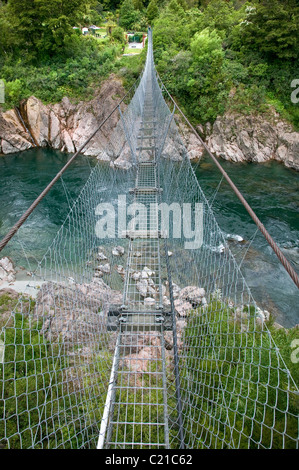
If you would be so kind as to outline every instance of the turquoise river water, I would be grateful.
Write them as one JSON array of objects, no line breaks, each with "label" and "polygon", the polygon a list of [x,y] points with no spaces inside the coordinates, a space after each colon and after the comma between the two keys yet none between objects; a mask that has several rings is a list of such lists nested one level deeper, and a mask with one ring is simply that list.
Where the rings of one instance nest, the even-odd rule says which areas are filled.
[{"label": "turquoise river water", "polygon": [[[232,241],[230,245],[238,262],[242,262],[242,271],[251,290],[258,304],[275,314],[277,321],[287,327],[293,326],[299,322],[299,303],[298,290],[281,265],[262,235],[256,231],[256,226],[226,182],[221,181],[221,176],[215,165],[207,159],[203,159],[196,168],[196,175],[207,197],[212,204],[216,218],[225,235],[239,235],[245,242]],[[243,194],[267,229],[297,271],[299,267],[299,174],[276,162],[264,164],[237,164],[221,161],[222,165]],[[96,161],[79,156],[63,177],[63,182],[58,182],[27,221],[18,234],[9,244],[1,254],[11,256],[18,266],[22,265],[28,270],[33,270],[41,258],[63,222],[69,209],[69,201],[74,200],[80,191]],[[70,157],[66,154],[48,149],[35,149],[24,152],[0,157],[0,238],[2,238],[66,162]]]}]

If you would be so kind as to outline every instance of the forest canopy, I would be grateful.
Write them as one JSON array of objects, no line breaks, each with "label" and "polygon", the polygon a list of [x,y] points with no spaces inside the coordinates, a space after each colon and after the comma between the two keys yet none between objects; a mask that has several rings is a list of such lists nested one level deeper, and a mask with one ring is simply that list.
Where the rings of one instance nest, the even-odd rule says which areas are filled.
[{"label": "forest canopy", "polygon": [[[270,106],[295,125],[299,126],[299,108],[291,100],[291,82],[299,76],[298,61],[299,13],[299,0],[145,0],[0,0],[0,56],[1,78],[6,81],[7,107],[32,94],[47,102],[60,100],[66,94],[71,97],[85,98],[90,95],[103,78],[107,78],[111,72],[120,73],[128,84],[141,72],[145,54],[119,60],[125,47],[125,31],[146,32],[149,23],[153,28],[155,64],[168,89],[178,100],[190,118],[197,122],[213,122],[218,115],[230,110],[244,113],[267,112]],[[107,37],[100,41],[90,35],[84,37],[80,29],[94,24],[108,30]]]}]

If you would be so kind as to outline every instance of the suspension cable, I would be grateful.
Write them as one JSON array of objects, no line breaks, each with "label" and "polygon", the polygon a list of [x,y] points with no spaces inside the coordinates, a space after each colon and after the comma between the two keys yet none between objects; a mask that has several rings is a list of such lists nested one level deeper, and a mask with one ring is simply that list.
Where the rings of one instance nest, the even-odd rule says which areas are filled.
[{"label": "suspension cable", "polygon": [[190,122],[178,105],[172,96],[168,91],[161,79],[157,71],[156,72],[158,78],[163,86],[164,89],[170,99],[176,107],[194,134],[199,140],[228,183],[231,187],[257,226],[271,247],[281,263],[297,287],[299,288],[299,276],[284,255],[253,210],[248,203],[244,197],[223,168],[216,158],[209,149],[194,127]]}]

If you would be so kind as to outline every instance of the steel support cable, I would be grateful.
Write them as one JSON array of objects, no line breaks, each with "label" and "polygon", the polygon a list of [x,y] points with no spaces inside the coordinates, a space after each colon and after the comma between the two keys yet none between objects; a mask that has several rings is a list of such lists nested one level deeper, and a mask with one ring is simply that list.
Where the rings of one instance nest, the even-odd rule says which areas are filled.
[{"label": "steel support cable", "polygon": [[56,175],[48,185],[25,212],[11,229],[6,235],[0,242],[0,253],[6,245],[17,232],[38,205],[48,193],[50,190],[61,177],[63,174],[76,158],[110,118],[129,94],[132,90],[142,74],[142,72],[133,85],[113,109],[109,114],[101,123],[97,128],[75,153],[60,171]]},{"label": "steel support cable", "polygon": [[284,255],[274,240],[264,226],[251,207],[226,172],[222,167],[216,158],[211,152],[208,147],[180,108],[163,83],[157,71],[156,71],[158,79],[159,79],[165,91],[171,100],[185,120],[188,125],[195,135],[199,140],[222,174],[237,196],[263,235],[285,269],[297,287],[299,288],[299,276]]}]

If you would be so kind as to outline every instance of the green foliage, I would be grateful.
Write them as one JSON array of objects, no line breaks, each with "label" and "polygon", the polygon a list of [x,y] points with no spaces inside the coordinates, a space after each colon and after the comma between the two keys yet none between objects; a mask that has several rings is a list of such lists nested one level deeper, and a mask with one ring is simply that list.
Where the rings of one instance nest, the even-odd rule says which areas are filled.
[{"label": "green foliage", "polygon": [[[192,0],[144,0],[106,0],[102,2],[95,0],[67,0],[63,2],[56,0],[11,0],[0,4],[0,55],[1,76],[7,83],[7,107],[17,104],[18,100],[34,94],[46,102],[58,101],[65,95],[84,99],[90,97],[99,77],[99,81],[110,73],[126,69],[127,83],[131,83],[135,73],[129,71],[130,66],[135,67],[135,57],[128,66],[116,60],[124,45],[122,30],[145,31],[148,23],[153,23],[155,63],[163,81],[194,123],[214,121],[218,115],[230,110],[244,113],[267,112],[273,107],[284,117],[299,127],[299,107],[291,102],[291,81],[299,75],[298,60],[298,5],[296,0],[251,0],[214,0],[197,2]],[[94,38],[82,37],[80,30],[74,30],[73,26],[79,26],[105,20],[118,26],[112,28],[108,37],[99,41]]]},{"label": "green foliage", "polygon": [[17,30],[19,43],[21,47],[27,49],[32,58],[37,59],[46,55],[52,55],[58,52],[63,53],[65,40],[74,34],[72,27],[77,25],[87,11],[90,1],[88,0],[66,0],[62,2],[55,0],[10,0],[8,4],[7,11],[11,30]]},{"label": "green foliage", "polygon": [[234,25],[238,24],[240,20],[244,14],[244,7],[235,9],[234,2],[230,1],[216,0],[211,0],[208,4],[204,11],[202,16],[198,20],[197,24],[199,31],[208,27],[212,30],[214,29],[218,31],[219,35],[224,38],[230,35],[232,29]]},{"label": "green foliage", "polygon": [[216,30],[210,30],[209,28],[205,28],[205,29],[195,34],[191,41],[190,47],[192,53],[195,58],[199,58],[213,53],[217,53],[223,56],[222,44],[222,40],[218,35]]},{"label": "green foliage", "polygon": [[[16,299],[7,294],[0,295],[0,315],[12,311],[4,333],[0,338],[4,343],[4,362],[0,364],[0,390],[1,394],[0,405],[0,415],[5,418],[0,420],[0,438],[6,437],[6,443],[2,438],[1,446],[14,449],[31,447],[35,441],[35,448],[58,448],[62,443],[64,448],[81,448],[88,434],[89,439],[94,432],[94,440],[99,436],[97,424],[102,416],[108,377],[112,361],[111,353],[102,350],[100,357],[95,353],[87,367],[84,363],[74,363],[74,351],[69,355],[59,339],[53,343],[48,342],[42,333],[43,320],[32,320],[35,303],[32,299],[22,299],[22,308]],[[76,367],[75,382],[70,378],[74,373]],[[84,431],[82,432],[82,417],[84,417]],[[62,347],[64,348],[64,355],[59,354]],[[43,443],[38,443],[42,437]]]},{"label": "green foliage", "polygon": [[152,23],[154,19],[158,16],[159,12],[158,6],[157,4],[157,0],[151,0],[148,6],[146,11],[146,15],[150,23]]},{"label": "green foliage", "polygon": [[96,39],[89,37],[85,37],[80,43],[81,47],[76,58],[70,57],[63,61],[57,60],[38,66],[23,64],[19,60],[17,64],[13,59],[7,60],[2,69],[2,76],[6,83],[6,99],[5,108],[8,109],[18,104],[21,99],[27,98],[33,94],[45,103],[53,103],[58,102],[65,96],[77,99],[87,99],[92,96],[95,88],[99,86],[101,80],[106,79],[110,73],[115,72],[120,65],[114,61],[119,54],[121,46],[120,44],[110,44],[100,49]]},{"label": "green foliage", "polygon": [[185,9],[175,0],[171,0],[154,21],[154,50],[156,66],[169,91],[174,95],[187,114],[195,123],[200,122],[214,121],[218,115],[230,110],[242,113],[269,113],[271,106],[280,112],[282,116],[298,126],[299,110],[290,100],[291,90],[290,83],[299,73],[298,63],[295,59],[297,53],[298,25],[298,8],[293,0],[285,2],[278,0],[272,2],[265,0],[252,2],[215,0],[201,3],[200,9],[195,8]]},{"label": "green foliage", "polygon": [[204,122],[215,120],[218,114],[222,114],[225,109],[225,105],[229,92],[229,84],[223,72],[224,54],[222,47],[222,40],[216,30],[205,29],[196,32],[197,24],[201,16],[190,11],[185,13],[177,1],[173,0],[155,22],[154,29],[154,43],[155,57],[158,70],[171,94],[175,95],[188,115],[196,121]]},{"label": "green foliage", "polygon": [[[289,371],[296,384],[299,380],[298,366],[291,361],[291,342],[298,337],[298,329],[284,330],[275,330],[269,323],[269,330],[260,326],[254,315],[254,308],[249,307],[247,311],[248,319],[238,322],[234,319],[233,311],[220,301],[212,301],[205,309],[198,309],[190,316],[185,334],[187,356],[181,369],[182,378],[181,385],[185,399],[189,399],[193,406],[192,420],[186,415],[184,426],[186,430],[196,436],[198,447],[222,448],[227,447],[248,448],[254,448],[258,445],[268,448],[295,448],[298,431],[297,420],[299,405],[295,398],[295,393],[288,395],[289,390],[295,392],[295,387],[289,379]],[[282,437],[285,430],[289,436]],[[284,363],[277,354],[278,349]],[[284,412],[289,411],[287,420]]]},{"label": "green foliage", "polygon": [[22,97],[24,92],[23,85],[22,81],[20,79],[16,79],[16,80],[9,82],[5,82],[5,87],[6,103],[8,102],[10,106],[17,106],[20,101]]},{"label": "green foliage", "polygon": [[114,40],[123,44],[125,43],[124,34],[124,29],[120,27],[117,27],[113,29],[111,35]]},{"label": "green foliage", "polygon": [[140,18],[140,12],[135,9],[134,5],[133,0],[124,0],[124,1],[121,6],[120,11],[120,18],[119,22],[120,26],[127,30],[133,29],[135,24],[137,23],[139,18]]},{"label": "green foliage", "polygon": [[132,87],[142,71],[145,57],[146,50],[140,54],[134,56],[128,57],[122,57],[118,62],[118,75],[122,78],[124,86],[128,89]]},{"label": "green foliage", "polygon": [[281,0],[263,0],[246,9],[246,15],[240,29],[241,38],[245,48],[258,51],[270,58],[289,59],[298,59],[299,7],[297,0],[290,0],[286,2]]},{"label": "green foliage", "polygon": [[8,9],[7,5],[0,5],[0,32],[1,30],[0,39],[0,57],[4,54],[11,53],[14,49],[18,43],[18,37],[17,33],[11,26],[8,15]]},{"label": "green foliage", "polygon": [[234,92],[230,96],[227,103],[227,106],[231,111],[245,114],[262,113],[267,111],[266,95],[266,91],[264,87],[260,86],[260,87],[254,84],[250,86],[245,86],[241,83]]},{"label": "green foliage", "polygon": [[158,65],[162,51],[166,51],[169,56],[173,56],[183,50],[184,50],[189,46],[192,35],[190,31],[191,27],[188,16],[185,13],[183,9],[176,0],[172,0],[167,7],[154,22],[154,32],[153,37],[154,41],[155,59]]}]

